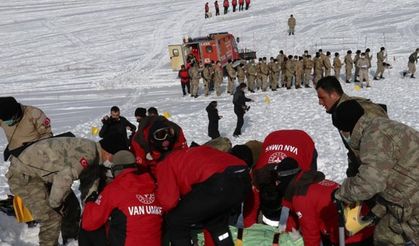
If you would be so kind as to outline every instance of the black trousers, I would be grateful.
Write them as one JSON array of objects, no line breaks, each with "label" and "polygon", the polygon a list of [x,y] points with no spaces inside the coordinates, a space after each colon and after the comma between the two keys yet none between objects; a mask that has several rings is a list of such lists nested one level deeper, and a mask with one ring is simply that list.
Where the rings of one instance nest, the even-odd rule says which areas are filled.
[{"label": "black trousers", "polygon": [[79,227],[81,215],[81,211],[80,204],[76,196],[72,190],[71,191],[69,195],[68,195],[64,201],[64,205],[65,207],[62,222],[61,228],[62,236],[64,243],[69,239],[77,239],[78,237],[79,231]]},{"label": "black trousers", "polygon": [[[181,83],[181,84],[183,95],[186,95],[187,93],[190,94],[190,84],[189,82],[187,83]],[[187,92],[186,94],[186,90],[187,88]]]},{"label": "black trousers", "polygon": [[237,122],[235,130],[233,134],[234,135],[241,135],[241,129],[244,123],[244,113],[245,113],[243,109],[234,107],[234,113],[236,114],[237,118]]},{"label": "black trousers", "polygon": [[[193,186],[192,191],[182,198],[178,203],[177,207],[168,212],[165,219],[167,231],[172,246],[191,246],[191,229],[203,227],[208,230],[217,246],[232,246],[234,245],[228,225],[230,213],[242,203],[249,192],[251,192],[251,186],[248,171],[244,166],[229,168],[222,173],[215,174],[202,183]],[[241,173],[235,173],[234,169],[241,169]]]},{"label": "black trousers", "polygon": [[227,14],[228,12],[228,7],[224,7],[224,14]]},{"label": "black trousers", "polygon": [[86,231],[81,228],[78,243],[79,246],[105,246],[109,245],[107,238],[105,226],[102,226],[102,227],[94,231]]}]

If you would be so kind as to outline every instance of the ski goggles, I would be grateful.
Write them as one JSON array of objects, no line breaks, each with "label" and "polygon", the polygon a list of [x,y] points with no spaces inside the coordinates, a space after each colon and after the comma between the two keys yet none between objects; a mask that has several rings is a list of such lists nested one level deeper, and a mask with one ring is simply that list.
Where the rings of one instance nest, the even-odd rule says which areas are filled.
[{"label": "ski goggles", "polygon": [[173,135],[173,129],[169,128],[171,127],[165,127],[167,128],[162,128],[155,131],[154,130],[153,137],[156,140],[162,141],[167,139],[168,137]]}]

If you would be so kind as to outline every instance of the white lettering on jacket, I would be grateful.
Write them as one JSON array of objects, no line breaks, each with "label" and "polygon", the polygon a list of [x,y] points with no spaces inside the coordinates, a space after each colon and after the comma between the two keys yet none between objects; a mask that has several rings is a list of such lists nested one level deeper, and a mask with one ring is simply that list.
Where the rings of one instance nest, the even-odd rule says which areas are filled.
[{"label": "white lettering on jacket", "polygon": [[130,216],[145,215],[162,215],[162,208],[158,206],[129,206],[128,208],[129,214]]},{"label": "white lettering on jacket", "polygon": [[277,144],[273,144],[266,147],[265,152],[272,151],[286,151],[296,154],[294,155],[298,155],[298,148],[294,146],[290,145]]}]

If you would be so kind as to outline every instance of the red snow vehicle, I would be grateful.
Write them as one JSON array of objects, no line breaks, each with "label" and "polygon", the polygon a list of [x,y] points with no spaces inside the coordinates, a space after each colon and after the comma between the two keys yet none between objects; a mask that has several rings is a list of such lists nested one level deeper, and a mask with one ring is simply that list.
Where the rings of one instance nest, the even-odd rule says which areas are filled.
[{"label": "red snow vehicle", "polygon": [[225,32],[222,33],[213,33],[205,37],[191,38],[186,38],[183,40],[183,44],[173,45],[169,45],[169,54],[171,61],[171,66],[173,70],[180,70],[181,65],[186,65],[194,60],[201,64],[208,64],[212,62],[220,61],[222,66],[225,66],[228,62],[228,60],[251,59],[256,59],[256,52],[246,50],[246,52],[239,52],[235,38],[232,34]]}]

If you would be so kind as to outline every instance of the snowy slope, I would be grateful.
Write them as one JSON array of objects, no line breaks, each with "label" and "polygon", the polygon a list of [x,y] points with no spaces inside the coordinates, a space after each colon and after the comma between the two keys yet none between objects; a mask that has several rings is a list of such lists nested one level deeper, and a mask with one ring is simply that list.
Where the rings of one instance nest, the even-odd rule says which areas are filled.
[{"label": "snowy slope", "polygon": [[[258,0],[253,2],[250,10],[204,20],[203,8],[205,1],[169,0],[140,1],[136,0],[95,1],[69,0],[63,1],[41,0],[22,0],[18,1],[1,1],[0,9],[0,96],[15,96],[19,101],[42,108],[52,120],[54,133],[72,131],[75,135],[95,139],[90,133],[91,126],[100,126],[100,119],[114,105],[120,106],[123,114],[135,123],[133,113],[136,107],[156,106],[162,112],[168,112],[172,115],[171,119],[183,127],[188,141],[204,142],[209,139],[206,135],[207,121],[205,107],[211,100],[219,100],[219,113],[224,116],[220,123],[221,135],[231,137],[236,121],[230,97],[224,93],[219,99],[213,95],[195,99],[181,96],[180,86],[175,73],[169,69],[167,44],[180,43],[184,35],[203,36],[211,32],[228,31],[239,37],[241,42],[238,46],[255,49],[260,56],[276,56],[281,48],[288,54],[300,54],[306,49],[312,53],[319,48],[343,54],[347,50],[371,48],[374,54],[382,46],[386,46],[393,70],[385,72],[386,80],[372,83],[372,89],[358,91],[351,85],[343,85],[347,94],[368,97],[374,101],[387,104],[390,117],[419,129],[419,80],[401,79],[399,74],[407,66],[407,55],[419,46],[419,6],[415,0],[396,1],[392,0],[332,0],[318,1],[298,0],[294,1]],[[319,168],[331,179],[340,181],[344,178],[345,152],[336,131],[332,126],[330,118],[319,105],[314,89],[303,89],[252,94],[251,111],[246,115],[242,138],[232,139],[233,143],[242,143],[251,139],[262,139],[274,129],[293,128],[306,130],[314,139],[319,153]],[[0,245],[36,245],[36,229],[29,229],[0,214]],[[297,17],[297,36],[289,38],[286,33],[286,20],[291,13]],[[8,164],[0,161],[0,194],[4,195],[8,193],[7,183],[4,177]],[[4,134],[0,133],[0,150],[4,149],[6,145]],[[264,96],[270,97],[270,104],[265,103]],[[375,72],[375,56],[371,73]]]}]

